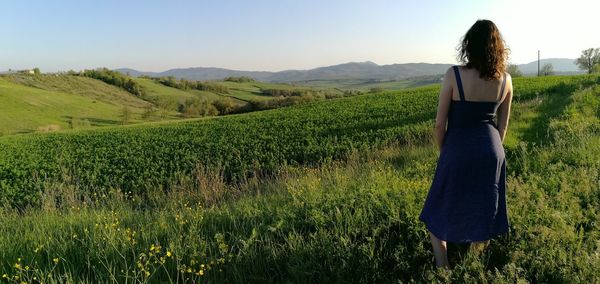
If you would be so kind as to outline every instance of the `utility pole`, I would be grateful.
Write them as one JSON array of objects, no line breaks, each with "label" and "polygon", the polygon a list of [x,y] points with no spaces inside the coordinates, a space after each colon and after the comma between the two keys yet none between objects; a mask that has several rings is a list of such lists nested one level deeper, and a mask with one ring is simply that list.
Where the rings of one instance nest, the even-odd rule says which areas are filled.
[{"label": "utility pole", "polygon": [[537,75],[539,78],[540,74],[540,50],[538,50],[538,66],[537,70],[538,69]]}]

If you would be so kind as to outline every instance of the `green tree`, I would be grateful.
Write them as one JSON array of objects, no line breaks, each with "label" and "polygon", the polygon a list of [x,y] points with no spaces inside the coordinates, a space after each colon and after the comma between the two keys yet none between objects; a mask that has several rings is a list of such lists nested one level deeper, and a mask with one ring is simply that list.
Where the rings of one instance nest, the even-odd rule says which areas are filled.
[{"label": "green tree", "polygon": [[124,106],[121,112],[121,124],[123,124],[124,125],[129,123],[131,119],[132,115],[132,113],[129,107],[128,106]]},{"label": "green tree", "polygon": [[581,55],[577,60],[576,58],[575,64],[577,64],[581,70],[586,70],[590,74],[594,71],[594,67],[596,64],[600,64],[600,48],[588,48],[590,49],[583,50]]},{"label": "green tree", "polygon": [[203,98],[191,98],[186,100],[183,104],[181,104],[179,108],[179,112],[181,112],[184,117],[188,118],[192,117],[215,116],[219,114],[219,113],[216,107],[210,102]]},{"label": "green tree", "polygon": [[40,69],[36,67],[36,68],[33,69],[34,75],[40,75],[41,73]]},{"label": "green tree", "polygon": [[229,114],[235,111],[237,107],[236,103],[230,98],[229,97],[225,97],[225,98],[217,100],[211,103],[213,104],[213,105],[218,111],[221,115]]},{"label": "green tree", "polygon": [[110,70],[106,68],[101,68],[94,70],[85,70],[78,74],[81,76],[88,77],[100,80],[112,85],[122,88],[127,91],[136,96],[140,97],[144,97],[144,91],[141,85],[140,85],[130,77],[116,71]]},{"label": "green tree", "polygon": [[519,68],[518,65],[514,64],[509,64],[507,70],[507,71],[511,76],[512,77],[522,77],[523,75],[523,74]]},{"label": "green tree", "polygon": [[553,66],[551,63],[547,63],[542,66],[540,73],[541,76],[547,76],[554,75],[554,71]]}]

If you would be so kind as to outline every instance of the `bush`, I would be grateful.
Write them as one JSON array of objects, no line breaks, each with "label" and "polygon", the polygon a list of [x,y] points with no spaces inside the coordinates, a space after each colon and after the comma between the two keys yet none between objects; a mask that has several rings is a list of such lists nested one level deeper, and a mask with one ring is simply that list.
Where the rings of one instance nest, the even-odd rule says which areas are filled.
[{"label": "bush", "polygon": [[197,89],[198,90],[213,92],[215,93],[228,94],[229,90],[227,86],[214,82],[208,82],[192,81],[184,79],[177,79],[172,76],[162,77],[153,79],[161,84],[166,86],[183,90]]},{"label": "bush", "polygon": [[236,103],[231,98],[225,97],[225,98],[217,100],[212,103],[215,108],[217,109],[219,114],[223,115],[227,114],[234,113],[238,107]]},{"label": "bush", "polygon": [[244,76],[239,77],[235,77],[231,76],[233,77],[227,77],[223,80],[225,81],[241,83],[256,82],[256,80],[250,77]]},{"label": "bush", "polygon": [[102,69],[90,70],[85,70],[77,75],[82,76],[100,80],[108,84],[116,86],[121,88],[127,91],[136,96],[140,97],[144,96],[144,92],[142,87],[136,82],[128,76],[116,71],[110,70],[106,68],[100,68]]},{"label": "bush", "polygon": [[227,86],[218,83],[212,82],[196,82],[195,87],[195,89],[217,93],[226,94],[230,93],[229,92],[229,90]]},{"label": "bush", "polygon": [[518,65],[514,64],[509,64],[507,70],[507,71],[513,78],[518,77],[522,77],[523,75],[523,74],[519,68]]},{"label": "bush", "polygon": [[217,108],[205,99],[201,98],[192,98],[187,100],[182,104],[180,104],[178,111],[182,113],[184,117],[188,118],[193,117],[215,116],[219,114]]}]

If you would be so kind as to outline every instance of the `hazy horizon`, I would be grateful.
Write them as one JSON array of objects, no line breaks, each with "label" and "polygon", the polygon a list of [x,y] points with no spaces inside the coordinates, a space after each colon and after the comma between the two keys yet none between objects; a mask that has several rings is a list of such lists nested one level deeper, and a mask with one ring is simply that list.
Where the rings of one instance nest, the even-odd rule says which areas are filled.
[{"label": "hazy horizon", "polygon": [[511,50],[510,63],[524,64],[537,60],[537,50],[541,50],[542,58],[577,58],[582,50],[592,47],[600,47],[600,38],[593,37],[596,18],[594,14],[600,6],[593,1],[578,0],[567,3],[556,1],[506,1],[502,2],[460,1],[449,3],[438,1],[423,3],[392,1],[252,1],[180,1],[176,3],[163,1],[104,1],[100,3],[54,0],[5,3],[0,18],[0,34],[7,40],[0,48],[0,71],[38,67],[44,72],[90,69],[100,67],[115,68],[130,68],[143,71],[158,72],[176,68],[209,67],[251,71],[303,70],[345,63],[370,61],[380,65],[403,63],[427,63],[456,64],[456,48],[462,35],[477,19],[486,18],[495,21]]}]

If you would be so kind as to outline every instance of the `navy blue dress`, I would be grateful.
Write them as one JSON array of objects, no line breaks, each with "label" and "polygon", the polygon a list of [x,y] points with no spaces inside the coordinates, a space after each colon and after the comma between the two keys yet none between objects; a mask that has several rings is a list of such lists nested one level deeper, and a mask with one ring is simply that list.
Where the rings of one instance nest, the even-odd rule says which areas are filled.
[{"label": "navy blue dress", "polygon": [[[419,219],[425,223],[428,230],[440,240],[462,243],[488,240],[496,236],[507,232],[509,228],[505,198],[505,155],[498,129],[493,120],[502,99],[497,102],[484,102],[466,101],[458,67],[453,66],[461,101],[452,100],[449,108],[447,129],[442,146],[434,178]],[[505,75],[501,93],[503,97],[506,80]]]}]

